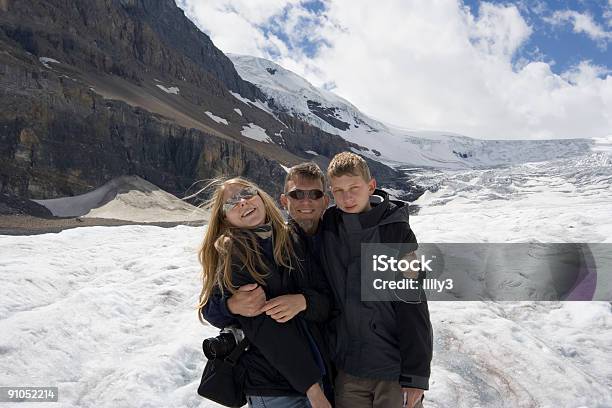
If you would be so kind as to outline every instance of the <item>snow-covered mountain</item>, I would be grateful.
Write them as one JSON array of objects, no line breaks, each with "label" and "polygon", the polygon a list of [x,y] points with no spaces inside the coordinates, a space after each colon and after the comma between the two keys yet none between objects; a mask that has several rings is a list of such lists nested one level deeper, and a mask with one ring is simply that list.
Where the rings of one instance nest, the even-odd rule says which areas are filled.
[{"label": "snow-covered mountain", "polygon": [[[315,87],[303,78],[271,61],[250,56],[228,54],[240,76],[244,79],[257,85],[269,99],[268,104],[273,108],[293,115],[327,132],[339,135],[346,140],[356,143],[368,149],[359,153],[391,165],[425,166],[443,168],[473,168],[541,161],[575,156],[590,152],[596,142],[589,139],[543,140],[481,140],[446,132],[439,132],[398,129],[370,118],[349,102],[331,92]],[[310,151],[314,155],[319,153],[315,151]]]}]

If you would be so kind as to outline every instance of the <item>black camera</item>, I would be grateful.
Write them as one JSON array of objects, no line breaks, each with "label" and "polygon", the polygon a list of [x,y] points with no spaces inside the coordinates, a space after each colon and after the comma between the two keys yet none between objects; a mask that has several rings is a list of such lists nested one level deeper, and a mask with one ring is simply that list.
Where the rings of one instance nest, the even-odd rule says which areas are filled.
[{"label": "black camera", "polygon": [[202,344],[204,354],[208,359],[223,358],[229,355],[234,349],[238,343],[244,339],[244,334],[242,330],[234,326],[230,326],[223,329],[219,335],[215,337],[205,339]]}]

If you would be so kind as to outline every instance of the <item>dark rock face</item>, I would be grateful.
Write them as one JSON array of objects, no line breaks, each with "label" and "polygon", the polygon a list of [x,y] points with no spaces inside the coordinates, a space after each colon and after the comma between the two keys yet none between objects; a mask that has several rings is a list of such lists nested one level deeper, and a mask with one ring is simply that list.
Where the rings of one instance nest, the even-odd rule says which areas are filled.
[{"label": "dark rock face", "polygon": [[344,122],[336,118],[336,112],[337,108],[333,107],[323,107],[320,102],[309,100],[308,99],[307,104],[309,110],[329,124],[340,130],[346,130],[350,128],[350,125],[346,122]]},{"label": "dark rock face", "polygon": [[252,99],[264,97],[256,87],[240,78],[229,59],[214,45],[208,36],[197,29],[194,24],[185,17],[183,11],[171,0],[85,0],[81,1],[51,0],[42,2],[26,0],[8,0],[8,10],[0,20],[0,27],[6,37],[18,44],[26,51],[37,56],[50,57],[82,69],[95,69],[138,82],[144,80],[146,72],[157,72],[160,76],[189,82],[222,93],[224,88],[232,90]]},{"label": "dark rock face", "polygon": [[[285,173],[277,163],[238,142],[217,137],[195,129],[187,129],[148,112],[119,101],[105,100],[92,91],[69,79],[58,79],[45,71],[40,73],[0,63],[0,82],[3,86],[0,96],[4,106],[0,114],[0,191],[19,196],[40,199],[82,194],[120,175],[136,174],[179,197],[183,197],[193,181],[227,175],[247,176],[270,192],[278,193]],[[6,82],[18,83],[21,94],[4,92]]]},{"label": "dark rock face", "polygon": [[458,157],[466,159],[472,156],[472,153],[470,152],[465,153],[461,152],[460,152],[453,150],[452,152]]},{"label": "dark rock face", "polygon": [[[174,0],[160,0],[156,1],[148,0],[123,0],[119,2],[127,12],[134,20],[145,22],[169,49],[183,57],[181,62],[184,66],[192,62],[222,82],[228,89],[236,92],[249,99],[265,99],[259,89],[252,84],[241,79],[229,58],[218,49],[214,45],[208,36],[197,28],[190,20],[185,17],[183,10],[177,7]],[[151,54],[148,60],[155,63],[161,63]],[[191,80],[183,73],[171,75],[180,78],[182,74],[186,80]],[[142,43],[142,48],[146,51],[149,40]]]},{"label": "dark rock face", "polygon": [[330,158],[340,152],[348,150],[352,147],[359,148],[357,144],[349,142],[339,136],[324,132],[318,128],[311,126],[289,114],[279,113],[278,116],[281,121],[286,124],[291,131],[288,137],[285,137],[286,147],[289,151],[296,152],[303,152],[309,150],[315,150],[320,154]]},{"label": "dark rock face", "polygon": [[51,212],[45,207],[30,200],[2,193],[0,193],[0,215],[31,215],[43,218],[51,218],[52,216]]},{"label": "dark rock face", "polygon": [[[154,77],[187,84],[184,98],[197,102],[201,99],[229,107],[237,102],[227,91],[232,90],[252,100],[265,98],[257,88],[239,77],[229,59],[201,32],[188,20],[172,0],[121,1],[117,0],[97,0],[77,1],[51,0],[47,2],[9,0],[0,16],[0,151],[0,191],[31,198],[49,198],[83,193],[115,177],[127,174],[136,174],[179,196],[196,180],[218,176],[247,176],[272,193],[278,192],[285,173],[275,160],[233,139],[235,130],[228,130],[228,138],[220,138],[205,132],[178,126],[159,116],[127,104],[103,99],[80,78],[80,73],[99,72],[120,77],[137,85]],[[262,121],[263,114],[256,109],[242,108],[247,119]],[[62,62],[60,71],[53,62],[41,65],[39,57],[49,57]]]}]

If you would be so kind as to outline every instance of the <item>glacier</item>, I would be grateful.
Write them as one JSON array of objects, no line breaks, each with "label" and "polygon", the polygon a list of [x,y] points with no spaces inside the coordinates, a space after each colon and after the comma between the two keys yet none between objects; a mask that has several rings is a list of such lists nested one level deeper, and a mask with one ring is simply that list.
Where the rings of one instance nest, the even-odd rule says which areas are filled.
[{"label": "glacier", "polygon": [[[245,55],[228,54],[240,76],[244,79],[257,85],[268,98],[268,103],[260,109],[270,112],[269,105],[303,120],[327,132],[336,134],[363,147],[358,153],[392,166],[413,166],[452,169],[480,168],[521,163],[536,162],[582,155],[592,152],[598,142],[592,139],[584,139],[577,135],[575,139],[547,140],[488,140],[476,139],[450,132],[404,129],[385,124],[366,115],[348,101],[329,91],[315,87],[305,79],[269,60]],[[609,138],[599,142],[607,146],[612,146],[612,140]],[[503,128],[499,134],[491,137],[503,138]]]},{"label": "glacier", "polygon": [[[195,394],[205,362],[200,342],[218,331],[197,321],[196,305],[200,289],[199,267],[196,254],[207,226],[163,228],[149,226],[83,227],[52,234],[28,236],[0,236],[0,272],[3,283],[0,288],[0,383],[7,385],[58,385],[61,407],[119,406],[124,407],[218,407]],[[430,390],[426,394],[426,407],[612,407],[612,307],[610,302],[429,302],[435,340]],[[572,158],[486,169],[441,170],[437,169],[406,169],[430,190],[415,203],[420,209],[410,222],[420,242],[612,242],[612,164],[608,155],[600,152]]]}]

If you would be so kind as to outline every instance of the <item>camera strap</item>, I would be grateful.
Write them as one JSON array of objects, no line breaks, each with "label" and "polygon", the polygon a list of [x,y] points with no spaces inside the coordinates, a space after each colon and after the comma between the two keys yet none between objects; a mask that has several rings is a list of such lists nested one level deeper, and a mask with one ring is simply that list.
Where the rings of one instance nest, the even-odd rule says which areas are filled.
[{"label": "camera strap", "polygon": [[239,358],[249,347],[250,343],[246,337],[241,341],[240,341],[234,349],[224,360],[226,362],[232,366],[235,366]]}]

